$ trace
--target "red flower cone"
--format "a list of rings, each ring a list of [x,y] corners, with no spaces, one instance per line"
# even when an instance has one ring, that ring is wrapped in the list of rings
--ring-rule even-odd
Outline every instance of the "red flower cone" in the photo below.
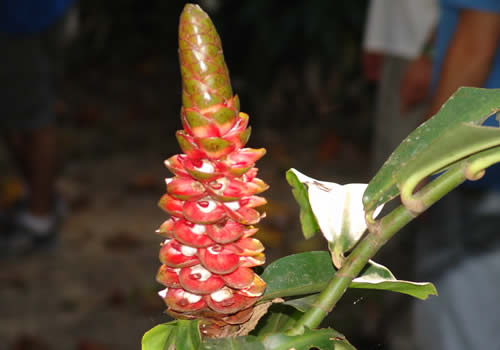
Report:
[[[251,225],[257,224],[263,216],[255,208],[266,203],[265,199],[257,195],[269,187],[258,177],[254,163],[266,153],[264,149],[244,148],[250,134],[247,115],[239,111],[239,101],[237,95],[233,96],[228,72],[224,59],[220,39],[209,17],[196,5],[187,4],[181,14],[179,29],[179,52],[182,80],[182,100],[181,117],[183,128],[175,134],[183,152],[166,160],[165,164],[175,177],[166,179],[167,193],[159,200],[159,206],[171,216],[157,231],[166,238],[160,251],[161,266],[156,279],[167,288],[159,293],[168,307],[167,311],[176,318],[203,320],[202,331],[211,336],[220,336],[222,329],[244,323],[252,316],[253,306],[264,293],[266,284],[251,268],[265,263],[264,248],[260,241],[252,237],[258,230]]]

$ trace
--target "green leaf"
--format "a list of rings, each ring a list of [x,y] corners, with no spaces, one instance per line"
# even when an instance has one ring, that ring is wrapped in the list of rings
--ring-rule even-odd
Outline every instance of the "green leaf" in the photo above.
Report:
[[[264,300],[271,300],[278,297],[294,296],[307,294],[316,293],[322,290],[333,276],[335,272],[331,260],[329,253],[325,251],[315,251],[313,252],[308,252],[291,255],[284,257],[268,265],[261,276],[267,284],[266,292],[263,297]]]
[[[315,251],[296,254],[282,258],[270,264],[261,276],[267,282],[267,288],[262,300],[273,299],[279,297],[286,297],[312,294],[321,292],[327,285],[332,278],[336,271],[332,263],[331,258],[329,253],[325,251]],[[375,289],[403,293],[421,299],[426,299],[429,295],[433,295],[437,294],[435,287],[430,283],[421,283],[397,280],[389,270],[385,267],[370,260],[367,266],[357,278],[352,281],[350,288]]]
[[[310,309],[317,298],[318,297],[318,293],[314,294],[313,294],[302,297],[290,299],[284,302],[283,305],[288,305],[292,306],[299,311],[303,313],[307,312]]]
[[[267,335],[274,333],[280,332],[284,332],[293,327],[302,314],[303,313],[289,306],[286,306],[282,304],[273,304],[267,313],[259,322],[256,328],[252,332],[252,334],[257,336],[260,338]]]
[[[413,282],[401,280],[397,280],[391,272],[384,266],[371,261],[361,274],[361,276],[354,279],[349,288],[373,289],[386,290],[405,294],[424,300],[430,295],[437,295],[437,291],[435,287],[432,283],[424,282]]]
[[[142,350],[167,350],[170,344],[167,341],[171,333],[176,331],[176,325],[177,321],[173,321],[168,323],[160,324],[152,328],[152,329],[145,333],[142,339]]]
[[[500,145],[500,128],[480,126],[488,117],[496,113],[500,107],[500,89],[460,88],[443,106],[438,113],[411,133],[396,149],[372,180],[365,192],[363,199],[365,210],[370,211],[395,197],[401,192],[407,196],[412,196],[412,190],[420,180],[460,160],[485,149]]]
[[[265,350],[264,345],[260,342],[258,338],[254,336],[245,336],[243,337],[228,338],[212,339],[208,339],[204,340],[201,346],[200,350],[261,350]]]
[[[176,350],[187,350],[198,349],[201,344],[201,335],[199,329],[197,320],[177,320],[177,329],[175,342],[175,346]]]
[[[263,339],[263,343],[266,349],[271,350],[287,350],[291,349],[300,350],[308,350],[312,348],[316,348],[322,350],[356,350],[346,339],[342,334],[330,328],[314,330],[306,329],[303,334],[296,336],[291,336],[281,333],[269,335]]]
[[[306,239],[313,237],[316,233],[320,231],[319,226],[313,213],[310,205],[307,191],[307,187],[299,181],[296,175],[294,174],[293,169],[289,169],[286,174],[286,178],[288,182],[292,188],[292,192],[294,196],[300,207],[300,220],[302,227],[303,234]]]
[[[187,350],[198,349],[201,344],[201,335],[199,331],[197,320],[190,321],[186,320],[176,320],[171,322],[158,325],[144,334],[142,341],[142,350],[167,350],[173,345],[176,350]]]

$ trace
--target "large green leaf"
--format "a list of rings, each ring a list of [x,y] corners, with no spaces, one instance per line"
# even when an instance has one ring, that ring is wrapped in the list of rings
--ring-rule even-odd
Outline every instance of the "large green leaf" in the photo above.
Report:
[[[325,251],[316,251],[296,254],[282,258],[270,264],[265,270],[261,277],[267,282],[267,288],[263,298],[265,300],[273,299],[279,297],[288,297],[302,295],[312,294],[321,292],[332,278],[336,271],[332,263],[331,258],[329,253]],[[422,283],[397,280],[387,268],[370,260],[367,266],[357,278],[352,281],[350,288],[375,289],[392,291],[406,294],[421,299],[426,299],[429,295],[436,294],[436,288],[430,283]]]
[[[496,113],[500,108],[500,89],[460,88],[443,106],[437,114],[415,130],[400,144],[371,181],[364,194],[363,201],[366,210],[370,211],[397,196],[401,191],[411,197],[411,191],[420,180],[456,162],[473,154],[500,144],[500,128],[480,126],[488,117]]]
[[[173,345],[176,350],[187,350],[198,349],[201,344],[201,335],[198,326],[198,321],[176,320],[171,322],[158,325],[144,334],[142,341],[142,350],[167,350]]]
[[[256,328],[250,333],[259,337],[260,338],[267,335],[274,333],[284,332],[293,327],[298,319],[300,318],[303,313],[297,310],[292,307],[281,304],[273,304],[268,312],[259,322]]]
[[[313,304],[316,300],[318,296],[318,293],[314,294],[313,294],[301,297],[288,299],[282,304],[292,306],[299,311],[303,313],[307,312],[312,306]]]
[[[307,187],[299,181],[297,177],[292,170],[288,170],[286,174],[286,178],[288,182],[292,188],[292,192],[294,196],[300,207],[300,220],[302,227],[303,233],[306,239],[313,237],[316,233],[320,231],[319,226],[313,213],[310,205],[308,196]]]
[[[323,350],[356,350],[346,339],[341,333],[329,328],[315,330],[306,329],[303,334],[296,336],[290,336],[283,333],[277,333],[269,335],[262,340],[266,350],[287,350],[291,349],[300,350],[308,350],[312,348]]]
[[[266,300],[271,300],[278,297],[294,296],[319,292],[324,288],[335,272],[329,253],[325,251],[313,251],[286,256],[268,265],[261,276],[265,280],[267,285],[265,295],[262,297]]]
[[[413,282],[401,280],[397,280],[391,272],[391,271],[384,266],[374,262],[370,261],[368,266],[362,272],[359,277],[355,278],[351,283],[350,288],[373,289],[386,290],[405,294],[424,300],[430,295],[437,295],[437,291],[435,287],[432,283],[422,282]]]
[[[243,337],[228,338],[212,339],[208,339],[204,340],[201,346],[200,350],[265,350],[264,346],[259,339],[254,336],[245,336]]]

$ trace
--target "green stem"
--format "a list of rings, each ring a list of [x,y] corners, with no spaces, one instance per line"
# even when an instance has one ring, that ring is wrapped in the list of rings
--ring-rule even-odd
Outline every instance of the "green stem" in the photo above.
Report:
[[[331,311],[350,285],[353,279],[359,274],[366,264],[391,237],[416,217],[415,213],[400,205],[379,221],[372,224],[368,233],[347,258],[342,268],[338,270],[327,286],[321,293],[311,308],[299,319],[294,327],[287,333],[291,335],[302,334],[305,327],[312,328],[318,327],[327,314]],[[425,204],[425,210],[467,179],[465,175],[469,162],[463,161],[454,166],[429,184],[414,196]]]

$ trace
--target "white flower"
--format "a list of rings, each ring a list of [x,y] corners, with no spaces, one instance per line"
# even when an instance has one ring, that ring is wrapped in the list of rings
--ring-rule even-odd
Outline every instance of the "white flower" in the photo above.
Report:
[[[342,253],[352,248],[361,237],[367,228],[364,209],[362,201],[363,193],[368,185],[355,183],[351,184],[341,185],[330,182],[318,181],[303,174],[294,169],[291,169],[297,177],[299,181],[307,186],[310,205],[316,219],[323,235],[327,240],[342,249]],[[375,217],[381,212],[383,205],[378,207],[373,216]]]

